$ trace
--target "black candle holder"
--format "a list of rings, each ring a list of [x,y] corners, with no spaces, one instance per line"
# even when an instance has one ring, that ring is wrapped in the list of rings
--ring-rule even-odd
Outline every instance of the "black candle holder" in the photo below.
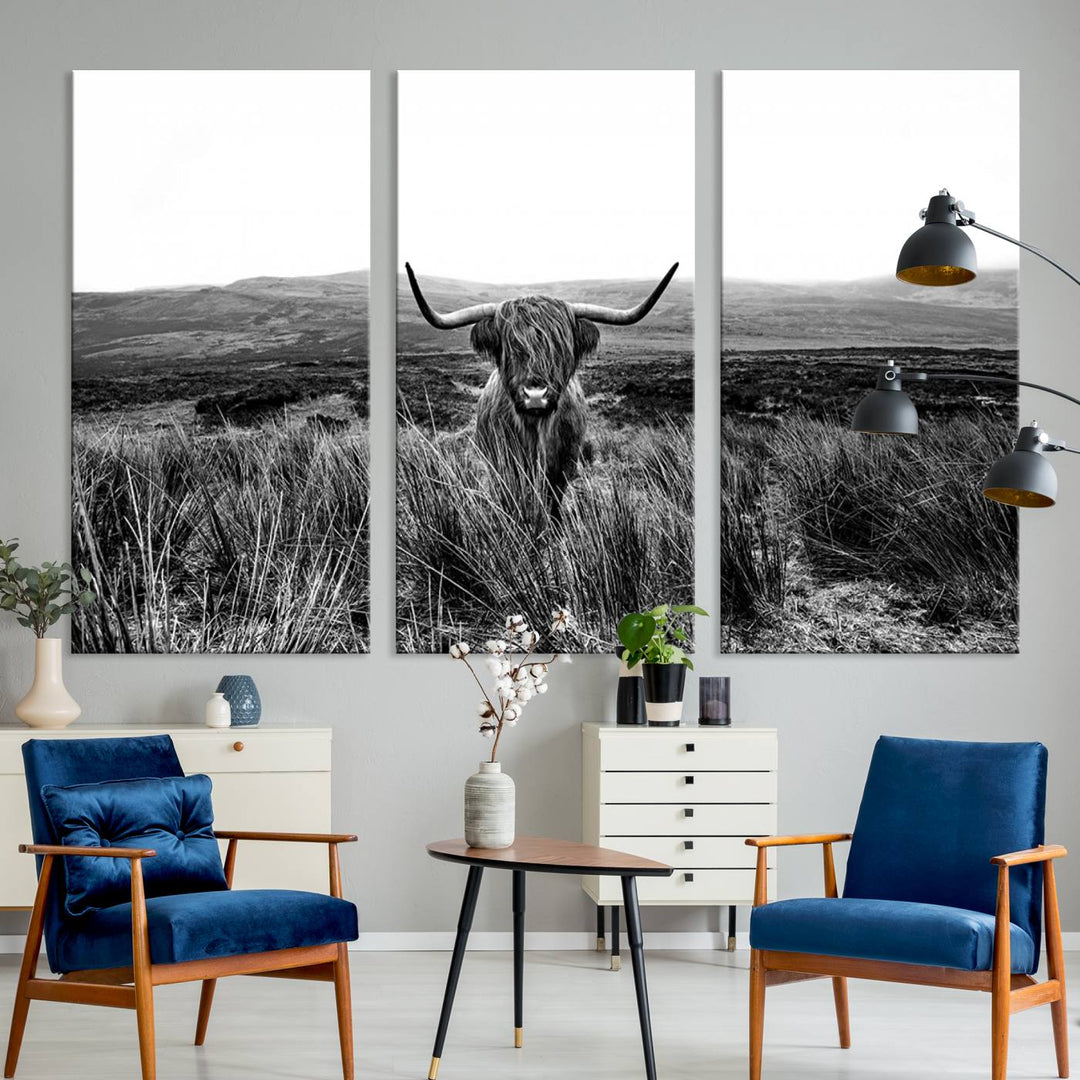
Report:
[[[699,725],[708,726],[727,726],[731,724],[730,701],[730,677],[718,676],[702,676],[699,680]]]

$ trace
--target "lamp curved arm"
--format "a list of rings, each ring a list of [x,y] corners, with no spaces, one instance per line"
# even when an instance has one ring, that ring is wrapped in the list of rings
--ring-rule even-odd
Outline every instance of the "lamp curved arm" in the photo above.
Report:
[[[960,210],[958,224],[970,226],[1006,241],[1040,258],[1057,269],[1075,283],[1080,285],[1080,279],[1075,275],[1043,251],[1027,243],[979,223],[972,217],[968,217]]]
[[[1032,388],[1058,396],[1080,406],[1080,399],[1064,392],[1048,386],[1024,380],[987,374],[960,372],[927,372],[917,374],[924,374],[927,379],[949,378],[1017,385]],[[902,381],[910,376],[902,372],[899,377]]]

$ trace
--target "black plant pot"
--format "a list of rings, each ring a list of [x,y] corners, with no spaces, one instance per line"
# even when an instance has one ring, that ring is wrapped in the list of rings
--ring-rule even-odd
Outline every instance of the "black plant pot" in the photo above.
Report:
[[[620,671],[618,681],[616,708],[616,724],[621,725],[646,725],[645,705],[641,663],[628,670],[621,658],[623,649],[621,648],[616,651],[620,659]]]
[[[682,718],[682,703],[685,685],[686,667],[682,663],[668,664],[647,664],[642,664],[647,722],[651,726],[679,726]]]

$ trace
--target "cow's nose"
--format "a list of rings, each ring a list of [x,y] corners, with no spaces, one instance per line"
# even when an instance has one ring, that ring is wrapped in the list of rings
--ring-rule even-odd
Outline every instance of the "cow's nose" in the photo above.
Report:
[[[548,387],[542,387],[536,388],[528,387],[523,387],[522,391],[524,408],[528,410],[543,409],[547,407],[548,401]]]

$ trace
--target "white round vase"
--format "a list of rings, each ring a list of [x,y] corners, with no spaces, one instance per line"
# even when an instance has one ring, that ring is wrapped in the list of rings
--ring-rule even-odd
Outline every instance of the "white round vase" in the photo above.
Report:
[[[81,708],[64,687],[62,676],[62,641],[58,638],[37,638],[35,644],[35,673],[33,683],[29,691],[15,707],[15,715],[28,726],[35,728],[64,728],[80,716]]]
[[[515,838],[515,785],[510,777],[502,773],[500,763],[485,761],[480,763],[478,772],[467,779],[465,786],[465,840],[470,847],[492,849],[499,849],[511,847]]]
[[[228,728],[231,724],[231,707],[223,692],[214,692],[205,705],[205,723],[208,728]]]

